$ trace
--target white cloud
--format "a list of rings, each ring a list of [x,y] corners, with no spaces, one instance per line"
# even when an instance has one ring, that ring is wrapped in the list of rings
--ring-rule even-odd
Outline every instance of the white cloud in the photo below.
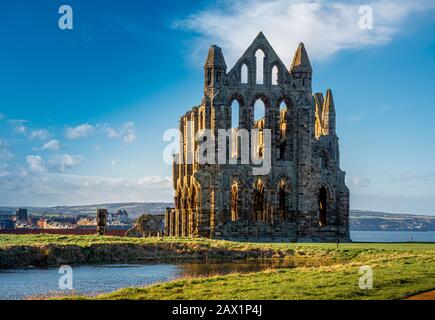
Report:
[[[30,155],[26,157],[26,159],[29,169],[34,172],[43,172],[46,170],[43,158],[41,156],[37,155]]]
[[[120,138],[122,134],[121,131],[119,131],[113,128],[110,127],[106,129],[107,138],[112,139],[116,139]]]
[[[112,160],[111,162],[112,166],[117,166],[117,161],[113,159]]]
[[[145,177],[138,179],[110,178],[108,177],[73,175],[61,173],[51,173],[47,172],[41,173],[30,172],[26,175],[16,174],[12,180],[10,177],[0,177],[0,202],[6,205],[26,205],[47,206],[88,204],[118,202],[170,201],[173,201],[173,191],[171,185],[171,179],[167,177]]]
[[[73,168],[79,166],[83,161],[83,157],[80,155],[74,155],[65,154],[61,155],[57,155],[50,159],[46,160],[38,155],[30,155],[26,157],[27,164],[29,168],[29,170],[35,173],[51,172],[53,173],[60,172],[64,172],[65,170]]]
[[[58,155],[53,159],[49,161],[50,166],[55,169],[59,171],[63,172],[67,169],[70,169],[78,166],[82,163],[84,159],[83,156],[79,155],[74,155],[65,154],[61,155]]]
[[[121,139],[121,137],[125,144],[129,144],[134,143],[137,139],[136,131],[134,122],[130,121],[126,123],[119,129],[115,129],[111,127],[107,126],[106,125],[105,131],[106,133],[106,137],[110,139]]]
[[[123,137],[123,139],[126,144],[130,144],[135,142],[137,138],[135,129],[135,125],[133,122],[129,122],[124,125],[124,127],[125,133]]]
[[[58,140],[52,140],[45,143],[42,148],[44,150],[53,150],[53,151],[61,149],[60,148],[60,141]]]
[[[27,128],[25,124],[29,121],[24,120],[12,119],[13,120],[9,120],[9,122],[14,128],[14,132],[18,133],[23,134],[27,131]]]
[[[10,151],[8,146],[6,142],[0,139],[0,159],[9,159],[13,157],[13,155],[11,151]]]
[[[73,139],[86,138],[90,135],[95,132],[95,127],[89,124],[84,124],[74,127],[67,127],[66,130],[66,137],[69,139]]]
[[[4,114],[0,112],[0,121],[5,119],[6,117]]]
[[[354,176],[349,179],[350,180],[349,183],[351,188],[359,188],[368,187],[371,183],[370,179],[360,176]]]
[[[288,66],[300,41],[304,42],[311,58],[317,60],[322,60],[342,50],[367,47],[385,44],[393,40],[394,36],[403,30],[403,23],[413,14],[435,8],[435,2],[427,0],[383,0],[375,1],[371,0],[363,2],[355,1],[297,0],[229,0],[217,7],[209,8],[175,23],[175,27],[195,32],[200,35],[197,43],[191,46],[195,50],[206,50],[212,43],[216,43],[223,48],[229,66],[233,65],[253,40],[259,31],[263,31],[277,52]],[[374,16],[374,26],[372,30],[362,30],[358,27],[361,16],[358,11],[361,5],[372,5]],[[192,53],[194,57],[204,59],[205,52],[196,51]]]
[[[6,177],[10,175],[10,173],[8,169],[8,166],[6,164],[2,163],[0,163],[0,178]]]
[[[31,135],[30,133],[30,138],[33,139],[38,139],[45,140],[49,138],[50,136],[50,132],[47,130],[43,129],[39,129],[37,130],[32,130]]]

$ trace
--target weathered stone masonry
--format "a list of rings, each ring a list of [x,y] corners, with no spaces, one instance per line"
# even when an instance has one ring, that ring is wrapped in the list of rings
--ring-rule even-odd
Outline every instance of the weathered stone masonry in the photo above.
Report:
[[[180,118],[180,154],[175,155],[173,172],[175,195],[175,209],[168,209],[166,213],[166,234],[170,236],[197,237],[250,240],[324,241],[349,241],[349,191],[345,184],[345,174],[340,168],[340,158],[336,124],[335,107],[331,90],[327,90],[325,98],[321,92],[313,94],[311,88],[312,68],[303,43],[299,45],[289,71],[284,65],[262,33],[260,33],[229,73],[220,47],[211,46],[204,68],[204,97],[201,105],[195,107]],[[239,164],[198,164],[196,151],[199,142],[194,140],[194,134],[203,129],[211,129],[217,140],[217,129],[232,129],[236,135],[239,129],[251,130],[253,128],[271,129],[272,139],[271,151],[272,169],[268,175],[256,176],[252,174],[253,164],[240,164],[240,147],[227,140],[228,157],[236,158]],[[254,107],[258,99],[265,105],[264,119],[254,119]],[[263,66],[263,79],[257,80],[257,56],[260,49],[264,53]],[[237,103],[239,114],[238,127],[232,128],[232,115]],[[194,160],[192,164],[183,164],[182,160],[191,156]]]

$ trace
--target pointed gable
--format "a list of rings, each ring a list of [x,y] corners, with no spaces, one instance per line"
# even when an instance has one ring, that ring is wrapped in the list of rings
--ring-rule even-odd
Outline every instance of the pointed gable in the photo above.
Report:
[[[325,102],[324,100],[323,107],[323,114],[326,114],[335,113],[335,108],[333,99],[332,90],[330,89],[328,89],[326,93]]]
[[[258,50],[262,50],[265,56],[265,62],[269,71],[271,71],[274,66],[278,66],[277,67],[280,73],[281,78],[285,79],[289,77],[290,75],[287,69],[263,33],[264,32],[260,32],[235,65],[228,74],[229,79],[238,79],[240,82],[240,71],[243,65],[247,66],[250,71],[255,65],[255,55]],[[235,76],[237,73],[239,76]]]
[[[300,43],[300,44],[296,52],[290,69],[291,73],[299,72],[303,72],[312,73],[312,67],[307,53],[305,47],[303,43]]]
[[[215,45],[212,45],[209,50],[207,58],[205,65],[207,67],[212,66],[226,68],[226,63],[221,48]]]

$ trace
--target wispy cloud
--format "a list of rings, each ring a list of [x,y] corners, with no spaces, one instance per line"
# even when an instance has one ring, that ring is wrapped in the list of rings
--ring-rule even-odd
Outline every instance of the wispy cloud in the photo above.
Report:
[[[342,50],[381,45],[388,43],[393,40],[395,36],[403,30],[403,24],[411,15],[435,8],[435,2],[427,0],[397,0],[361,1],[293,0],[228,0],[222,5],[206,9],[175,23],[175,27],[195,32],[199,35],[198,43],[191,46],[195,50],[206,50],[210,44],[215,43],[223,47],[228,63],[232,65],[252,41],[259,31],[263,31],[279,55],[287,62],[291,60],[299,42],[304,41],[312,59],[321,60],[329,57]],[[372,6],[374,15],[374,25],[372,30],[363,30],[358,27],[361,16],[359,9],[362,4]],[[192,54],[204,58],[205,53],[196,51]]]
[[[56,169],[61,172],[63,172],[67,169],[70,169],[78,166],[82,163],[84,159],[83,156],[79,155],[74,155],[65,154],[61,155],[56,155],[56,157],[48,162],[50,166]]]
[[[95,127],[91,125],[86,123],[87,124],[82,124],[75,127],[67,127],[65,132],[65,136],[69,139],[75,139],[86,138],[91,135],[95,131]]]
[[[431,172],[424,173],[408,172],[404,172],[406,173],[402,173],[397,177],[392,178],[393,182],[410,182],[414,181],[423,182],[429,182],[435,180],[435,173]]]
[[[30,155],[26,157],[26,159],[29,169],[34,172],[42,172],[46,171],[46,170],[43,158],[41,156],[37,155]]]
[[[0,139],[0,159],[4,159],[3,160],[12,158],[13,156],[13,154],[10,150],[6,142],[5,141]]]
[[[125,144],[129,144],[134,143],[137,139],[136,131],[134,122],[128,121],[130,122],[125,123],[120,129],[115,129],[111,127],[106,125],[105,130],[107,138],[112,139],[121,139],[123,140]]]
[[[45,140],[49,138],[51,136],[49,131],[45,129],[38,129],[36,130],[32,130],[32,132],[30,134],[30,139],[38,139]]]
[[[354,177],[350,177],[347,182],[348,182],[350,187],[353,188],[359,188],[368,187],[371,183],[370,179],[360,176],[352,176]]]
[[[171,179],[167,177],[152,176],[135,179],[114,178],[95,176],[72,175],[61,173],[39,172],[30,172],[24,175],[14,175],[14,179],[0,176],[0,202],[5,204],[14,205],[36,205],[45,206],[86,204],[116,202],[170,201],[172,201],[173,193],[171,186]],[[11,194],[14,195],[13,199],[22,199],[23,203],[11,203]]]
[[[59,150],[61,145],[59,140],[52,140],[47,142],[42,146],[43,151],[44,150],[50,150],[54,151]]]
[[[15,119],[11,119],[10,121],[9,119],[9,123],[13,126],[15,134],[16,133],[22,134],[26,133],[27,129],[26,124],[27,123],[29,122],[26,120]]]
[[[84,158],[80,155],[75,155],[64,154],[60,155],[57,155],[47,160],[39,155],[30,155],[26,157],[26,161],[29,169],[32,172],[38,173],[49,172],[63,172],[67,170],[78,166],[82,163]]]

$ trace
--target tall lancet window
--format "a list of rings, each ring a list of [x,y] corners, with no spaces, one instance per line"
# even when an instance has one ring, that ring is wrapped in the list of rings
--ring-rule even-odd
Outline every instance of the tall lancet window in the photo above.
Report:
[[[260,49],[256,52],[255,56],[256,60],[256,83],[261,85],[264,84],[264,62],[265,56],[264,52]]]

